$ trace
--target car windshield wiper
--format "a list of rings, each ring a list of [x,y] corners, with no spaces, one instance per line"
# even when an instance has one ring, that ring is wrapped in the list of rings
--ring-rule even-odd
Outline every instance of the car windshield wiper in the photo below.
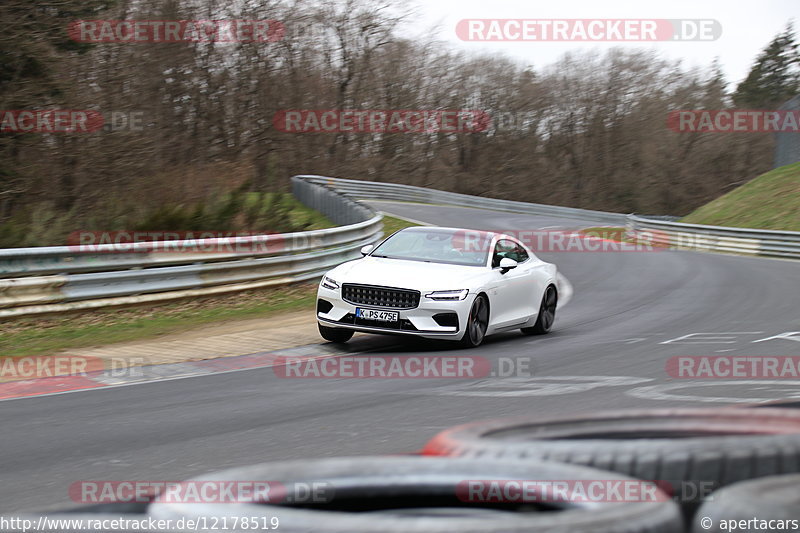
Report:
[[[425,260],[421,259],[405,257],[390,256],[386,255],[381,255],[371,254],[370,256],[372,257],[385,258],[396,260],[417,261],[421,261],[430,262]]]

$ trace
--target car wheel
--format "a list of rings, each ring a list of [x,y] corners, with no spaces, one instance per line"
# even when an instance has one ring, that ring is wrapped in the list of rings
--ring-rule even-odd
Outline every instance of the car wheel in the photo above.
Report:
[[[527,335],[540,334],[547,334],[551,329],[555,319],[557,304],[557,291],[555,287],[551,285],[546,289],[542,299],[536,321],[533,327],[525,328],[521,328],[522,332]]]
[[[461,340],[461,344],[466,347],[478,347],[483,341],[488,327],[489,315],[489,305],[486,296],[482,295],[478,295],[472,305],[468,318],[465,332]]]
[[[323,326],[318,324],[320,334],[325,340],[336,343],[344,343],[350,340],[354,336],[354,331],[341,328],[334,328]]]

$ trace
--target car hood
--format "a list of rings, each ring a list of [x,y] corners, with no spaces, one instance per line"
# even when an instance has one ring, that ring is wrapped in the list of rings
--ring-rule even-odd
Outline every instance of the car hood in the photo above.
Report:
[[[327,275],[340,283],[354,283],[412,289],[421,291],[475,289],[475,283],[487,273],[484,267],[465,266],[371,257],[371,255],[361,259],[345,263],[330,271]]]

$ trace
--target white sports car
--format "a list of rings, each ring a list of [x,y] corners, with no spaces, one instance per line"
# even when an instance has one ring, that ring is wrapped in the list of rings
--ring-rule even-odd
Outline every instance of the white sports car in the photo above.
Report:
[[[456,340],[469,347],[480,346],[486,335],[519,328],[526,334],[546,334],[553,325],[557,305],[556,266],[540,260],[523,244],[513,237],[496,233],[443,227],[411,227],[396,232],[376,246],[368,245],[361,249],[363,258],[344,263],[327,272],[319,285],[316,311],[320,334],[326,340],[339,343],[348,341],[356,331],[384,334],[401,334],[432,338]]]

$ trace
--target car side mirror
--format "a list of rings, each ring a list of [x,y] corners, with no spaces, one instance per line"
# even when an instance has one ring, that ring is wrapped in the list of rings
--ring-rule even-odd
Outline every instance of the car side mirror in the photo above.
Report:
[[[375,248],[374,245],[370,244],[371,245],[366,245],[361,248],[360,251],[363,257],[367,255]]]
[[[518,265],[517,261],[510,258],[504,257],[499,261],[499,266],[501,270],[501,274],[504,274],[510,270],[516,268]]]

